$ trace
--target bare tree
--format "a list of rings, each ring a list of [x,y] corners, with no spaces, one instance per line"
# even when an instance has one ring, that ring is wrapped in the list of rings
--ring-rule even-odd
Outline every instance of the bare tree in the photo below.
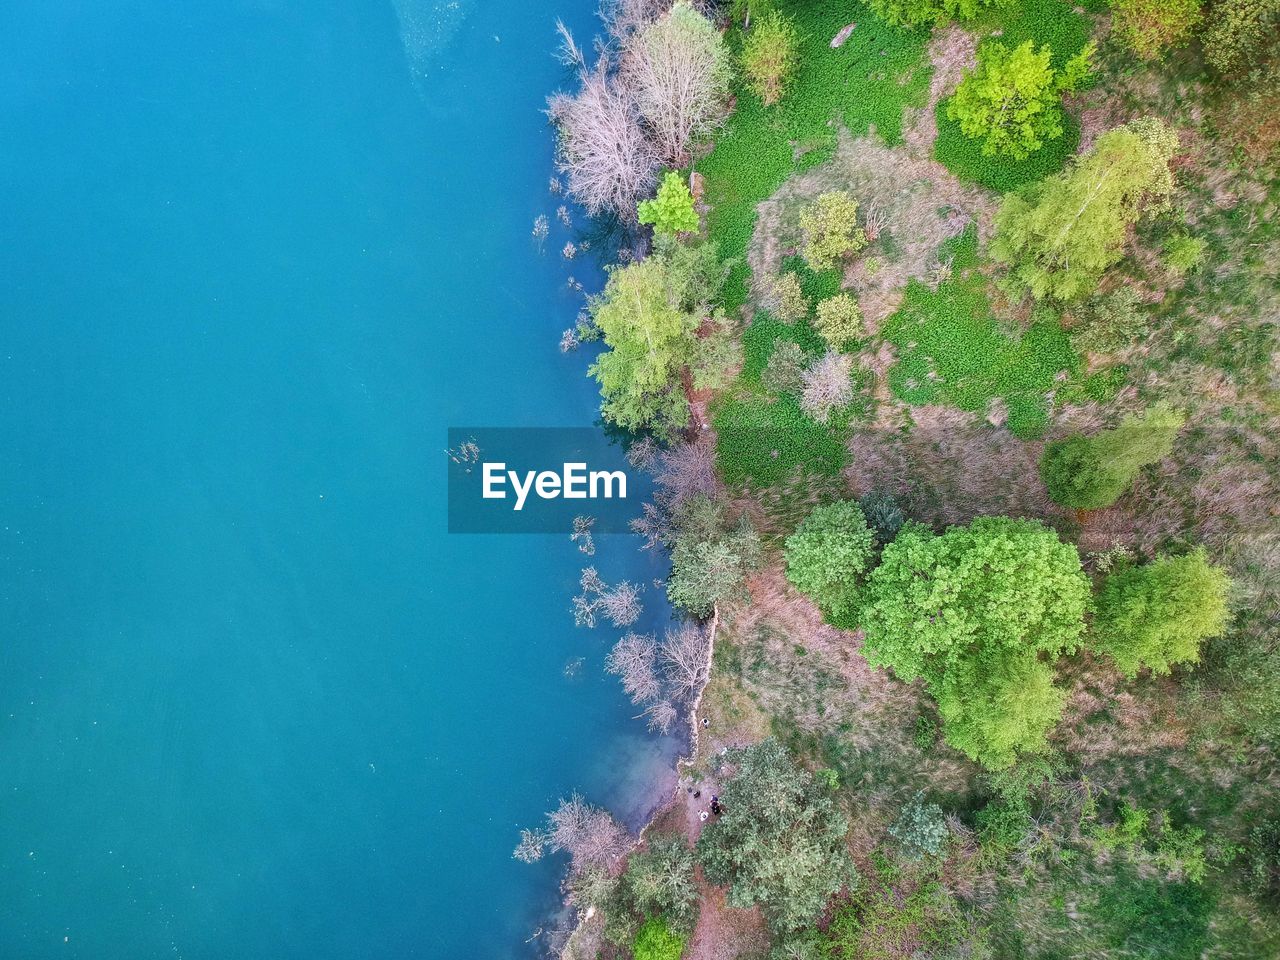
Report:
[[[650,730],[664,735],[670,732],[678,717],[678,710],[669,700],[663,699],[651,703],[646,709],[643,715],[648,718],[648,726]]]
[[[669,11],[640,30],[623,54],[622,71],[627,87],[634,92],[635,102],[650,132],[659,158],[671,166],[687,165],[692,145],[708,136],[722,121],[727,110],[731,71],[729,53],[717,28],[686,0],[678,0]]]
[[[688,499],[700,493],[713,494],[719,485],[717,481],[714,444],[707,435],[701,435],[691,442],[675,443],[660,453],[657,459],[655,478],[657,490],[656,498],[662,508],[668,512],[673,512]]]
[[[657,670],[657,645],[653,635],[628,633],[613,647],[606,659],[606,670],[620,677],[624,689],[634,704],[640,704],[655,700],[661,695],[661,684]]]
[[[571,872],[577,874],[590,867],[609,867],[630,848],[631,839],[625,828],[606,811],[588,804],[581,795],[575,792],[567,800],[562,798],[557,809],[548,813],[546,826],[537,830],[521,830],[521,839],[512,856],[524,862],[536,862],[546,853],[568,852],[571,858]]]
[[[691,703],[706,683],[709,665],[710,639],[708,633],[699,625],[687,622],[674,629],[667,630],[658,651],[663,677],[666,682],[670,696],[685,703]]]
[[[651,503],[643,503],[642,508],[642,516],[632,519],[629,524],[631,531],[645,537],[646,541],[641,549],[649,549],[661,543],[666,543],[671,534],[671,524],[669,515]]]
[[[801,398],[801,407],[811,417],[821,423],[826,423],[832,412],[848,405],[852,401],[853,389],[851,377],[852,359],[846,355],[829,352],[803,373],[804,386]]]
[[[580,88],[576,96],[558,92],[548,100],[548,114],[558,129],[556,167],[566,178],[568,192],[593,216],[611,212],[627,220],[635,219],[637,202],[651,191],[656,179],[657,157],[642,127],[635,100],[610,72],[608,59],[601,58],[594,68],[579,71]]]
[[[604,616],[614,627],[627,627],[637,620],[643,608],[640,599],[641,588],[627,580],[611,587],[602,579],[594,566],[583,569],[580,580],[581,592],[573,598],[572,607],[576,626],[596,627],[598,614]]]

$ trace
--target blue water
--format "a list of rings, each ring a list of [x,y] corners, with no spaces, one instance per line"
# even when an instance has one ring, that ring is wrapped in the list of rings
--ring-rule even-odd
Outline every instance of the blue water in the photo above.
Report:
[[[558,257],[568,232],[556,227],[542,254],[529,236],[533,218],[561,202],[547,191],[552,142],[539,108],[562,71],[550,56],[555,14],[589,35],[594,0],[558,0],[554,8],[510,0],[172,3],[167,0],[65,0],[0,7],[0,958],[498,958],[530,955],[526,941],[557,902],[558,862],[526,866],[509,859],[518,834],[573,787],[637,820],[674,748],[648,737],[601,666],[609,631],[575,631],[567,609],[582,558],[566,537],[445,536],[444,436],[448,424],[588,425],[597,401],[581,355],[562,357],[556,341],[581,304],[566,276],[599,282],[591,265]],[[647,580],[660,573],[628,537],[602,542],[596,561],[606,576]]]

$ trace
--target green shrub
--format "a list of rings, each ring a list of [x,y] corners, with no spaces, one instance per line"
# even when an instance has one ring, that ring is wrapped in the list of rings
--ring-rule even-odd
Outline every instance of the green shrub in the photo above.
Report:
[[[803,372],[808,362],[808,358],[799,344],[788,340],[777,340],[774,345],[772,352],[761,376],[761,384],[765,389],[778,394],[788,393],[795,394],[801,389],[803,382]]]
[[[872,529],[877,546],[882,548],[894,539],[905,522],[906,518],[893,495],[882,491],[873,491],[860,498],[859,503],[868,525]]]
[[[1199,267],[1204,259],[1208,241],[1201,237],[1196,237],[1181,231],[1171,235],[1165,242],[1163,263],[1172,273],[1181,276]]]
[[[762,558],[758,535],[745,512],[733,522],[724,503],[700,494],[686,500],[672,520],[674,534],[671,552],[672,568],[667,581],[667,596],[673,605],[696,617],[706,618],[711,616],[717,604],[745,597],[745,576],[760,565]]]
[[[1112,31],[1123,44],[1143,60],[1155,60],[1167,50],[1184,45],[1190,40],[1193,30],[1201,20],[1201,0],[1112,0]]]
[[[1148,331],[1148,320],[1138,293],[1131,287],[1126,285],[1104,295],[1092,297],[1071,310],[1073,321],[1069,333],[1073,346],[1080,352],[1108,354],[1132,345]]]
[[[828,618],[839,625],[846,625],[856,605],[860,581],[871,562],[874,538],[857,503],[852,501],[840,501],[815,508],[785,542],[786,577],[799,590],[815,602]]]
[[[1222,633],[1227,626],[1230,580],[1224,570],[1209,563],[1202,549],[1179,557],[1160,557],[1148,565],[1124,567],[1107,578],[1099,594],[1094,629],[1096,649],[1109,655],[1123,672],[1132,677],[1145,668],[1157,674],[1168,674],[1174,665],[1199,662],[1201,642]]]
[[[1280,0],[1219,0],[1209,7],[1203,38],[1205,58],[1214,69],[1223,75],[1242,74],[1261,64],[1270,53],[1277,29],[1280,25]]]
[[[1158,403],[1140,415],[1127,415],[1119,426],[1090,438],[1078,435],[1048,444],[1041,458],[1040,471],[1050,497],[1059,504],[1078,509],[1096,509],[1111,505],[1127,490],[1140,470],[1167,457],[1172,450],[1174,441],[1185,420],[1184,415]]]
[[[966,72],[947,107],[947,116],[958,122],[965,136],[983,141],[982,152],[986,156],[999,155],[1022,161],[1041,148],[1046,141],[1059,139],[1065,131],[1060,96],[1077,88],[1086,76],[1092,48],[1086,47],[1056,71],[1051,65],[1052,50],[1045,45],[1037,52],[1029,39],[1014,49],[992,40],[979,48],[977,68]]]
[[[840,350],[859,338],[863,332],[861,311],[856,300],[849,293],[840,293],[817,304],[814,327],[830,347]]]
[[[926,856],[937,856],[943,851],[950,835],[942,809],[936,803],[925,803],[923,791],[918,791],[902,809],[897,820],[889,828],[888,832],[900,845],[906,858],[912,860],[919,860]]]
[[[801,212],[799,224],[802,235],[801,253],[809,267],[816,271],[835,269],[848,257],[862,249],[867,243],[866,233],[857,223],[858,202],[844,191],[830,191],[822,194]]]
[[[793,21],[776,10],[770,10],[755,21],[743,41],[740,59],[748,84],[765,105],[773,105],[782,97],[785,87],[795,74],[798,64],[798,36]]]
[[[919,26],[929,24],[942,24],[952,19],[973,19],[983,8],[1008,3],[1010,0],[869,0],[870,7],[887,22],[903,26]]]
[[[632,949],[635,960],[680,960],[685,944],[684,938],[673,932],[663,917],[654,917],[647,921],[641,928],[636,937]]]
[[[796,323],[808,317],[810,305],[802,289],[800,280],[796,274],[788,271],[781,274],[773,281],[771,292],[771,301],[773,309],[778,318],[788,323]]]
[[[653,225],[656,233],[675,234],[682,232],[697,232],[700,222],[690,190],[681,174],[672,171],[665,174],[654,199],[641,201],[638,206],[639,223]]]

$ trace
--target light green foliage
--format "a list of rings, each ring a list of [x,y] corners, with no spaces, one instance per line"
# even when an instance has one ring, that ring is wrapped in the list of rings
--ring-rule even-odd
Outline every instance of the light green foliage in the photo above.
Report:
[[[1141,414],[1126,416],[1119,426],[1090,438],[1077,435],[1049,444],[1041,457],[1040,471],[1051,498],[1062,505],[1079,509],[1096,509],[1111,505],[1130,486],[1140,469],[1168,457],[1185,420],[1184,415],[1164,404],[1157,404]]]
[[[759,538],[745,513],[735,521],[730,518],[725,505],[701,494],[686,500],[672,520],[674,535],[671,553],[672,570],[667,582],[667,594],[672,604],[694,616],[704,618],[711,616],[716,604],[745,597],[745,574],[759,566],[762,558]]]
[[[897,820],[889,828],[888,833],[899,843],[906,859],[919,860],[926,856],[937,856],[943,851],[950,835],[942,809],[937,803],[924,803],[924,792],[919,790],[902,809]]]
[[[771,292],[771,299],[774,311],[779,319],[788,323],[797,323],[808,316],[810,306],[801,286],[800,278],[793,272],[788,271],[781,274],[773,281]]]
[[[815,508],[786,541],[786,577],[799,590],[813,600],[832,622],[845,626],[856,606],[860,581],[872,559],[874,537],[857,502],[839,501],[832,504]]]
[[[872,664],[889,667],[904,682],[924,677],[943,717],[946,740],[991,769],[1011,765],[1020,752],[1042,749],[1045,735],[1060,714],[1063,695],[1053,684],[1052,659],[1077,647],[1090,591],[1076,550],[1038,522],[983,516],[967,527],[954,527],[939,537],[915,525],[907,527],[884,549],[880,565],[869,576],[861,619],[865,632],[864,653]]]
[[[1277,29],[1280,29],[1280,0],[1219,0],[1209,6],[1203,38],[1205,58],[1214,69],[1224,75],[1241,74],[1258,65],[1272,52]]]
[[[872,529],[877,547],[882,547],[894,539],[905,522],[905,517],[894,495],[881,491],[873,491],[860,498],[859,503],[868,525]]]
[[[1156,864],[1162,868],[1173,878],[1182,878],[1193,883],[1199,883],[1203,881],[1207,868],[1207,863],[1204,831],[1197,827],[1173,828],[1166,814],[1163,820],[1161,830],[1157,837],[1153,858]]]
[[[802,255],[812,270],[821,271],[837,268],[845,258],[862,249],[867,243],[866,233],[857,223],[858,202],[846,192],[837,190],[823,193],[801,213],[799,224],[803,237],[801,248]]]
[[[697,232],[700,222],[694,203],[694,199],[682,175],[671,170],[665,174],[654,199],[641,201],[638,206],[639,223],[652,225],[657,233],[676,234],[683,232]]]
[[[869,0],[869,6],[887,22],[903,26],[918,26],[928,24],[942,24],[952,19],[973,19],[983,8],[1001,5],[1009,0]]]
[[[1207,244],[1205,239],[1181,231],[1171,235],[1165,242],[1163,262],[1172,273],[1181,276],[1199,267],[1204,260]]]
[[[836,349],[841,349],[862,336],[862,313],[855,298],[846,292],[818,302],[814,324],[815,329],[830,346]]]
[[[742,350],[741,341],[729,319],[721,310],[713,313],[710,329],[694,339],[691,362],[693,387],[697,390],[719,390],[726,386],[742,364]]]
[[[1208,561],[1202,549],[1179,557],[1162,557],[1146,565],[1121,569],[1107,578],[1098,598],[1094,628],[1096,648],[1112,657],[1123,672],[1132,677],[1144,668],[1166,675],[1173,665],[1199,662],[1201,642],[1222,633],[1227,625],[1230,581],[1226,573]]]
[[[1111,852],[1128,849],[1141,845],[1145,839],[1150,819],[1149,811],[1127,803],[1122,803],[1118,811],[1119,818],[1115,823],[1097,825],[1092,830],[1092,838],[1104,851]]]
[[[661,917],[653,917],[640,928],[632,948],[634,960],[679,960],[684,950],[685,940],[670,929],[665,919]]]
[[[779,339],[775,345],[764,370],[761,375],[761,382],[765,389],[773,393],[797,393],[803,385],[802,374],[809,361],[800,345],[792,341]]]
[[[681,372],[694,357],[694,333],[723,282],[724,270],[712,245],[658,244],[653,255],[642,261],[611,269],[604,292],[589,303],[591,317],[608,347],[588,371],[600,384],[603,399],[601,409],[605,420],[628,429],[651,429],[663,435],[683,426],[688,420],[688,405],[680,381]]]
[[[1143,60],[1153,60],[1161,56],[1166,50],[1182,46],[1189,42],[1192,32],[1201,20],[1201,0],[1112,0],[1112,30],[1122,43]]]
[[[1056,71],[1051,65],[1052,51],[1046,45],[1037,52],[1029,40],[1012,49],[997,41],[988,42],[979,49],[977,69],[966,72],[947,108],[949,118],[958,121],[966,136],[983,140],[983,153],[987,155],[1006,155],[1022,161],[1046,142],[1061,137],[1064,131],[1061,95],[1077,88],[1087,75],[1092,46],[1087,47]]]
[[[1069,330],[1072,345],[1082,353],[1109,354],[1134,344],[1148,329],[1148,320],[1141,298],[1132,286],[1123,286],[1107,294],[1093,297],[1072,308],[1071,313],[1073,322]]]
[[[737,767],[721,791],[724,814],[707,824],[697,842],[697,853],[709,882],[728,886],[727,903],[744,910],[758,903],[771,927],[780,934],[803,930],[817,918],[833,895],[856,882],[856,873],[844,842],[849,825],[829,792],[806,771],[796,766],[779,742],[770,739],[750,747],[728,750],[724,762]]]
[[[1156,118],[1144,118],[1102,134],[1093,149],[1064,172],[1018,194],[1007,195],[995,218],[996,232],[990,251],[996,259],[1010,266],[1009,283],[1015,290],[1030,292],[1035,298],[1053,297],[1064,301],[1091,293],[1106,270],[1120,259],[1127,232],[1143,212],[1161,208],[1173,191],[1169,162],[1179,142],[1176,134]]]
[[[798,36],[793,21],[776,10],[771,10],[763,15],[752,25],[743,42],[740,58],[748,84],[765,105],[775,104],[782,96],[786,85],[793,77],[798,65]]]
[[[911,406],[943,403],[982,413],[995,398],[1003,400],[1008,410],[1007,429],[1023,439],[1040,437],[1048,421],[1047,398],[1050,392],[1063,389],[1060,374],[1078,377],[1081,363],[1053,315],[1034,316],[1030,327],[1014,341],[991,313],[985,278],[977,268],[977,245],[974,233],[969,231],[949,244],[947,252],[953,259],[953,277],[932,289],[914,280],[909,284],[902,308],[882,323],[879,334],[897,347],[898,360],[888,373],[888,387],[897,398]]]

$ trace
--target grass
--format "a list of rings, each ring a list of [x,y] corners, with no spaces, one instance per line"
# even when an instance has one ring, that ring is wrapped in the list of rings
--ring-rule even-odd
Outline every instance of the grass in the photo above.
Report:
[[[733,310],[748,302],[749,269],[744,258],[755,226],[757,205],[776,191],[790,174],[826,160],[833,152],[841,124],[857,135],[873,128],[890,144],[901,141],[903,107],[923,104],[929,75],[924,53],[928,32],[901,30],[883,23],[864,4],[814,4],[791,1],[779,5],[795,22],[800,35],[799,68],[779,104],[768,108],[743,85],[736,88],[737,108],[717,138],[713,151],[699,166],[706,182],[706,198],[712,208],[707,221],[711,238],[720,244],[722,254],[737,261],[726,288],[726,308]],[[829,40],[851,21],[858,25],[842,47],[832,50]],[[735,30],[729,39],[735,50],[741,43],[741,34]]]
[[[890,389],[898,399],[910,405],[947,404],[969,411],[983,412],[993,400],[1002,399],[1008,408],[1008,428],[1021,439],[1041,437],[1048,422],[1048,395],[1060,386],[1057,375],[1065,370],[1076,380],[1082,364],[1054,315],[1043,313],[1017,339],[1001,330],[990,308],[985,279],[977,270],[977,239],[972,229],[948,244],[953,257],[953,277],[933,290],[915,280],[909,285],[904,304],[881,328],[880,334],[898,348],[898,360],[887,376]]]

